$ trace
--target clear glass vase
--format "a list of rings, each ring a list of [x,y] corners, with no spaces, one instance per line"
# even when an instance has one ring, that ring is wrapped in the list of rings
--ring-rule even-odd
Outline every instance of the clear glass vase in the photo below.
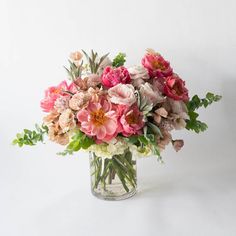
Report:
[[[94,152],[90,152],[90,164],[91,184],[91,188],[92,194],[101,199],[108,200],[122,200],[128,198],[132,196],[136,193],[137,182],[136,161],[131,151],[127,150],[122,154],[114,155],[110,158],[106,158],[99,156],[97,156]]]

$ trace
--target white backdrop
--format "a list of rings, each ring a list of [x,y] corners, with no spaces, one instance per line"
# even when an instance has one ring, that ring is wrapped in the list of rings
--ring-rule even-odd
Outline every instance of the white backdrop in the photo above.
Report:
[[[235,93],[236,81],[236,0],[167,0],[163,1],[157,0],[136,1],[121,0],[117,1],[65,0],[52,1],[46,0],[0,0],[0,79],[1,85],[0,100],[0,235],[9,236],[45,236],[109,235],[177,235],[236,236],[236,160],[235,151],[236,129],[236,97]],[[111,57],[120,51],[128,53],[127,64],[138,64],[147,47],[156,48],[166,59],[170,60],[175,70],[186,82],[192,96],[196,93],[202,96],[209,90],[223,95],[223,100],[218,104],[212,105],[207,111],[201,110],[201,118],[209,124],[209,130],[205,133],[197,135],[185,131],[176,133],[176,138],[185,137],[185,148],[177,154],[169,147],[163,155],[166,164],[161,165],[156,162],[155,158],[143,159],[138,162],[138,179],[140,191],[136,196],[126,201],[114,202],[101,201],[91,196],[89,179],[87,154],[81,152],[75,157],[58,157],[55,153],[63,149],[51,143],[30,148],[11,147],[10,143],[16,132],[26,128],[33,128],[35,121],[40,123],[43,115],[38,103],[42,98],[44,89],[63,80],[66,75],[62,66],[67,64],[67,57],[70,52],[79,49],[94,49],[101,53],[111,52]]]

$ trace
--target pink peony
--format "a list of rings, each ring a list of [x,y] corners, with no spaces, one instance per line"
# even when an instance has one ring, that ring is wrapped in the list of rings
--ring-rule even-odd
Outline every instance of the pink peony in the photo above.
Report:
[[[121,106],[119,110],[123,110],[123,112],[121,111],[118,112],[121,113],[120,122],[122,129],[122,134],[127,137],[136,134],[141,134],[142,132],[141,130],[144,125],[143,116],[141,112],[139,110],[136,104],[135,106],[129,107]]]
[[[172,68],[170,67],[170,63],[163,58],[160,54],[154,53],[156,54],[151,53],[147,53],[143,59],[142,60],[142,64],[148,71],[151,78],[158,77],[156,78],[163,77],[164,77],[172,75]]]
[[[119,104],[126,105],[130,106],[136,102],[136,97],[134,91],[135,93],[134,87],[130,84],[117,84],[117,85],[109,89],[108,90],[108,94],[110,97],[110,101],[115,104]]]
[[[179,76],[175,74],[175,75],[170,76],[166,78],[166,82],[164,88],[164,93],[166,96],[171,98],[175,100],[180,100],[185,101],[185,102],[189,100],[188,91],[186,87],[185,88],[185,83]]]
[[[89,105],[85,108],[84,108],[77,113],[77,118],[80,124],[80,128],[83,132],[89,136],[96,137],[98,140],[103,141],[108,141],[115,137],[117,134],[118,125],[116,113],[112,108],[112,106],[105,98],[101,99],[97,102],[90,101]]]
[[[63,91],[68,91],[69,89],[68,85],[67,85],[66,81],[62,81],[58,86],[53,86],[48,88],[45,92],[45,96],[43,100],[41,101],[40,105],[44,112],[50,112],[54,107],[55,101],[61,96],[69,96]]]
[[[131,82],[131,78],[128,71],[125,67],[122,66],[117,68],[113,68],[109,66],[105,68],[101,77],[102,83],[104,86],[109,88],[114,86],[120,83],[125,84],[127,84]]]

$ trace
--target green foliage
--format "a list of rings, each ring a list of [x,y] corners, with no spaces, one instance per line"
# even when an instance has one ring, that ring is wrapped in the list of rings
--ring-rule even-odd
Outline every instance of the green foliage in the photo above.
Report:
[[[159,161],[162,162],[162,158],[161,158],[159,149],[157,143],[157,138],[158,136],[162,137],[162,135],[158,127],[153,124],[149,122],[148,124],[151,124],[150,127],[145,126],[144,129],[144,135],[134,135],[123,139],[132,144],[137,146],[139,152],[141,153],[145,153],[146,151],[151,149],[153,154],[157,156]],[[155,132],[152,130],[155,129]]]
[[[112,66],[114,67],[118,67],[123,66],[126,61],[126,54],[122,53],[119,53],[113,60]]]
[[[194,111],[199,108],[203,106],[206,108],[206,107],[214,102],[220,101],[219,100],[223,97],[219,95],[215,95],[212,93],[208,92],[205,97],[206,98],[201,99],[197,96],[199,95],[194,95],[191,100],[187,103],[188,110],[193,111]]]
[[[187,121],[186,129],[195,131],[197,133],[205,131],[208,127],[207,124],[198,120],[197,119],[199,115],[195,110],[196,110],[201,107],[203,107],[205,108],[214,102],[220,101],[219,100],[223,97],[219,95],[215,95],[212,93],[208,92],[205,97],[205,98],[202,99],[197,96],[199,95],[194,95],[190,101],[187,104],[189,118]]]
[[[79,151],[82,147],[82,149],[88,149],[93,143],[94,145],[94,140],[85,135],[84,133],[78,130],[79,131],[76,131],[75,135],[73,135],[70,142],[67,146],[65,150],[63,152],[59,152],[58,155],[60,155],[64,156],[68,154],[71,155],[75,152]]]
[[[70,80],[71,79],[72,81],[76,80],[76,78],[80,77],[82,72],[83,61],[80,62],[82,63],[78,66],[73,62],[69,60],[68,61],[70,65],[69,69],[65,67],[64,67],[66,70],[68,74]]]
[[[208,127],[207,124],[198,120],[197,119],[198,115],[199,117],[198,113],[197,113],[193,111],[189,111],[188,114],[189,116],[189,120],[187,120],[186,129],[195,131],[197,133],[205,131]]]
[[[141,95],[139,91],[135,91],[135,94],[137,98],[137,101],[139,109],[143,114],[145,119],[148,115],[149,116],[151,109],[152,111],[153,106],[152,102],[150,105],[150,103],[146,97],[142,96]]]
[[[100,66],[105,59],[109,54],[110,53],[108,53],[104,55],[100,58],[98,57],[98,53],[93,51],[92,49],[91,51],[91,55],[89,56],[83,49],[82,51],[84,54],[88,62],[91,72],[91,73],[96,74]]]
[[[22,145],[27,145],[31,146],[35,145],[39,142],[43,142],[44,140],[44,135],[48,133],[48,127],[43,125],[40,127],[37,123],[35,126],[36,130],[32,130],[24,129],[22,133],[18,133],[12,143],[13,145],[17,145],[20,147],[24,146]]]

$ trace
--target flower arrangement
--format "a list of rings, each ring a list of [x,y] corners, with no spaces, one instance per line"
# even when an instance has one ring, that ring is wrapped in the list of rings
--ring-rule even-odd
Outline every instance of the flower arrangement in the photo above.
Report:
[[[43,111],[47,113],[41,126],[37,125],[35,131],[26,129],[14,139],[13,144],[24,145],[34,145],[38,142],[43,142],[45,134],[52,141],[66,146],[64,151],[58,154],[63,155],[70,155],[80,150],[86,150],[92,152],[95,157],[102,157],[108,160],[101,164],[99,158],[92,160],[95,167],[95,186],[102,182],[104,187],[106,179],[114,179],[115,172],[128,192],[126,181],[132,185],[136,184],[134,175],[133,161],[129,153],[135,153],[143,156],[156,155],[159,161],[163,161],[160,154],[170,142],[177,152],[185,145],[183,139],[173,139],[171,133],[174,130],[186,129],[197,133],[207,130],[207,125],[198,119],[197,108],[206,107],[212,103],[220,100],[221,96],[208,92],[204,98],[200,98],[195,94],[190,100],[188,90],[183,80],[173,70],[169,62],[164,59],[160,54],[149,48],[141,61],[141,65],[130,67],[125,67],[126,57],[124,53],[120,53],[111,61],[107,54],[101,57],[92,50],[90,55],[84,51],[72,53],[69,60],[69,68],[65,68],[71,83],[63,81],[59,84],[48,88],[40,104]]]

